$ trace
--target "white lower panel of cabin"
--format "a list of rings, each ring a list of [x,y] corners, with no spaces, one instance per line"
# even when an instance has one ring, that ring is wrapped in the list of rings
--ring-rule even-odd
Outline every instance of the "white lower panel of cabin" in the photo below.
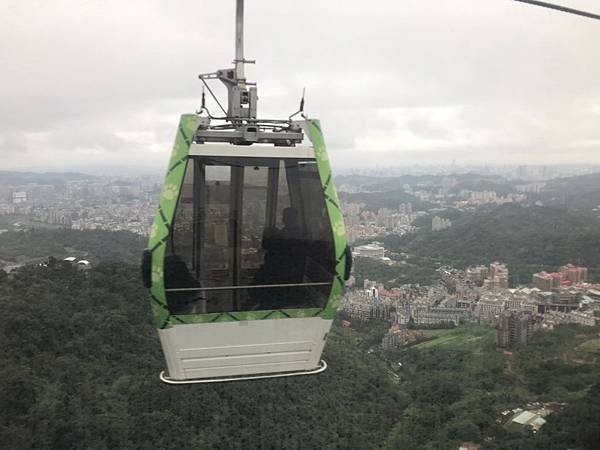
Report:
[[[235,322],[176,325],[168,329],[158,330],[170,378],[176,380],[186,380],[203,378],[313,370],[318,367],[326,338],[333,321],[319,318],[294,318]]]

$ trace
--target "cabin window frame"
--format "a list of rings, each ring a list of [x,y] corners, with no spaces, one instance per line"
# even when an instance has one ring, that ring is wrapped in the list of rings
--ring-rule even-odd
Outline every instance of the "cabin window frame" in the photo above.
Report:
[[[327,304],[330,288],[334,282],[336,274],[336,265],[335,245],[332,226],[315,159],[305,158],[299,159],[270,157],[261,157],[193,156],[189,158],[184,180],[188,179],[188,171],[191,166],[193,184],[192,265],[191,269],[200,286],[168,288],[165,283],[165,291],[168,299],[170,293],[196,292],[202,297],[205,293],[213,291],[231,291],[232,296],[231,308],[213,310],[205,304],[199,311],[175,311],[169,306],[172,314],[196,314],[220,312],[236,312],[251,311],[256,309],[243,307],[241,297],[245,291],[260,289],[285,289],[298,288],[313,289],[319,292],[320,299],[316,304],[294,305],[282,305],[277,308],[261,307],[257,310],[312,308],[324,308]],[[245,179],[243,170],[253,166],[267,168],[264,230],[275,228],[278,213],[280,185],[284,176],[290,205],[297,209],[304,230],[308,229],[307,202],[320,202],[322,229],[325,221],[328,234],[326,241],[329,246],[329,261],[312,261],[317,265],[328,266],[326,281],[291,283],[242,284],[242,234]],[[205,248],[201,243],[206,241],[206,214],[209,203],[206,170],[208,166],[229,167],[229,218],[227,235],[230,266],[232,271],[229,286],[202,286],[201,270],[202,252]],[[311,182],[318,185],[321,199],[303,199],[301,166],[314,165]],[[178,203],[170,237],[171,249],[178,253],[174,235],[176,227]],[[309,276],[304,269],[303,278]],[[311,243],[317,244],[313,235]]]

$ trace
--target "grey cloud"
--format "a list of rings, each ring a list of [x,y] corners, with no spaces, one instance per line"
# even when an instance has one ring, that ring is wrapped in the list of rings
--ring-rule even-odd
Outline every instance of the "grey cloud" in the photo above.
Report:
[[[437,140],[451,138],[452,134],[452,130],[448,127],[444,127],[443,125],[437,124],[428,117],[419,117],[417,116],[407,121],[406,126],[415,134],[424,137]]]
[[[333,161],[341,165],[386,165],[401,159],[420,163],[457,160],[538,162],[541,153],[548,163],[563,163],[567,147],[570,157],[598,161],[592,150],[599,137],[600,60],[595,57],[600,31],[598,23],[507,1],[473,0],[391,2],[384,0],[338,2],[330,0],[280,1],[254,0],[246,3],[246,55],[259,63],[248,67],[248,78],[258,80],[261,112],[268,117],[288,115],[296,108],[302,87],[307,87],[307,110],[322,119]],[[29,152],[31,168],[45,169],[43,164],[84,164],[106,152],[106,162],[134,168],[137,164],[161,170],[167,158],[178,115],[198,108],[201,86],[195,75],[230,65],[233,54],[233,0],[227,2],[186,0],[172,4],[157,0],[124,2],[60,0],[31,4],[10,0],[0,4],[0,26],[3,30],[0,51],[3,81],[0,85],[0,167],[22,167],[18,152]],[[571,6],[597,11],[595,0],[573,0]],[[47,146],[35,146],[39,133],[46,133]],[[150,145],[152,155],[139,163]],[[440,112],[457,111],[449,117]],[[53,152],[54,159],[40,153]]]

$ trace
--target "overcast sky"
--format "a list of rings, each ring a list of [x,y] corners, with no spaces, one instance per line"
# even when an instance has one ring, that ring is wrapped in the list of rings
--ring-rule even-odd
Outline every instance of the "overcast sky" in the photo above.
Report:
[[[307,87],[306,112],[321,119],[333,162],[340,168],[442,163],[473,164],[523,164],[600,163],[600,22],[506,0],[372,0],[368,1],[301,0],[246,0],[246,57],[258,61],[247,69],[248,79],[258,81],[260,117],[285,117],[295,110],[303,87]],[[180,113],[195,111],[199,107],[201,86],[196,74],[230,66],[234,50],[234,0],[157,1],[29,0],[0,0],[0,169],[31,170],[77,170],[102,173],[159,172],[165,168]],[[564,5],[600,13],[600,3],[595,0],[555,0]]]

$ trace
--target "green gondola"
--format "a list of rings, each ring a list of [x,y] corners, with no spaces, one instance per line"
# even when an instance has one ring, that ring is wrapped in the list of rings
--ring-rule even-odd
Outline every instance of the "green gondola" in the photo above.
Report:
[[[236,67],[200,76],[201,80],[220,79],[228,89],[229,101],[225,117],[220,120],[211,115],[204,102],[200,114],[186,114],[181,117],[148,247],[144,253],[142,271],[145,285],[150,289],[153,311],[168,369],[160,379],[173,384],[237,380],[318,373],[325,369],[321,354],[348,277],[351,263],[342,216],[319,121],[311,119],[260,120],[256,118],[256,88],[245,81],[242,42],[243,0],[237,0]]]

